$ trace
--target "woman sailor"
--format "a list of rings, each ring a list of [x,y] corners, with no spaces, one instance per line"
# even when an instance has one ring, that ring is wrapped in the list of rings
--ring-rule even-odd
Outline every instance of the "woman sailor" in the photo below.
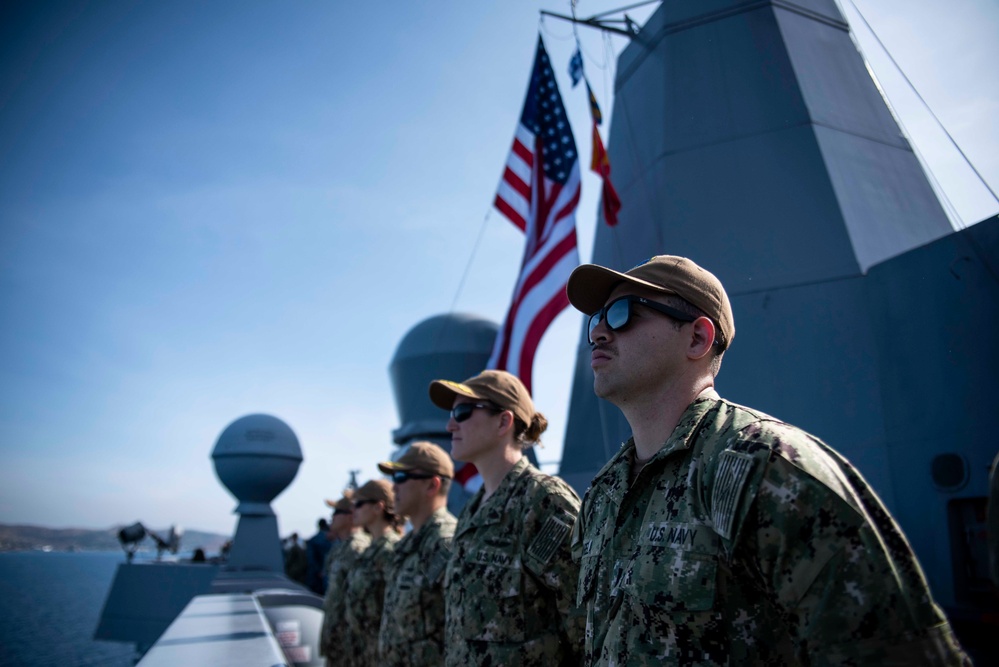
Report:
[[[447,427],[452,436],[452,458],[476,465],[484,483],[460,514],[445,575],[446,614],[445,637],[447,667],[482,665],[517,665],[524,666],[579,665],[584,620],[574,609],[579,567],[571,560],[569,538],[580,504],[577,494],[561,479],[543,474],[529,463],[523,451],[538,441],[548,422],[543,415],[536,411],[529,394],[518,378],[504,371],[487,371],[460,383],[440,379],[430,384],[430,399],[439,407],[451,411]]]
[[[347,631],[355,648],[352,655],[340,656],[345,664],[360,667],[378,667],[378,641],[387,573],[391,564],[395,544],[400,538],[400,519],[394,512],[394,496],[391,483],[386,480],[370,480],[354,493],[353,522],[371,535],[371,545],[358,556],[346,579],[345,600],[345,616]],[[338,659],[334,654],[330,661],[336,664]]]

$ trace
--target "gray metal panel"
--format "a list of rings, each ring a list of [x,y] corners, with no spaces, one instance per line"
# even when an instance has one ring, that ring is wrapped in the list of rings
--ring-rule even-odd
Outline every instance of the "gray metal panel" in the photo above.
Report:
[[[879,360],[874,331],[867,317],[867,297],[861,277],[762,292],[733,298],[737,334],[731,350],[725,355],[718,379],[719,393],[730,400],[761,410],[813,433],[849,458],[860,468],[891,509],[894,504],[893,478],[882,445],[885,438],[883,409],[879,387]]]
[[[758,0],[673,0],[663,3],[657,13],[662,13],[662,21],[664,25],[669,25],[707,19],[720,14],[742,11],[771,3]],[[840,22],[844,21],[835,0],[777,0],[773,4],[824,17],[830,20]]]
[[[305,587],[293,581],[281,572],[272,572],[256,571],[248,572],[223,569],[212,582],[210,592],[215,594],[228,593],[251,593],[263,589],[279,589],[305,595],[313,595]]]
[[[142,650],[154,643],[175,618],[195,595],[208,592],[211,588],[211,582],[219,570],[217,566],[207,564],[125,563],[119,566],[107,597],[95,635],[95,639],[136,643]]]
[[[770,6],[756,3],[750,10],[692,26],[665,36],[636,70],[619,73],[614,108],[614,121],[609,138],[616,187],[627,188],[646,166],[662,156],[751,135],[808,123],[808,114],[796,82],[796,76],[781,41],[776,20]],[[624,141],[629,143],[627,160],[615,160],[613,149]]]
[[[892,508],[918,554],[938,598],[950,605],[954,602],[950,546],[938,529],[947,523],[947,502],[952,499],[987,496],[987,471],[999,445],[994,432],[999,392],[999,353],[994,342],[999,323],[999,217],[987,221],[872,268],[866,280],[872,326],[875,330],[881,364],[880,388],[885,406],[886,452],[899,489]],[[935,487],[930,476],[930,462],[935,455],[949,452],[960,453],[968,462],[971,474],[967,486],[950,494]]]
[[[900,130],[848,33],[796,13],[777,7],[775,14],[828,170],[835,189],[860,267],[865,271],[872,265],[939,238],[953,231],[915,156]]]
[[[715,257],[752,256],[764,245],[768,254],[799,262],[796,270],[764,278],[763,286],[845,276],[945,235],[952,229],[845,28],[790,9],[789,3],[732,3],[740,11],[707,16],[664,34],[638,68],[620,72],[609,146],[617,187],[624,203],[618,234],[628,235],[624,225],[648,227],[636,233],[641,237],[614,240],[598,228],[595,261],[604,246],[615,250],[622,265],[630,265],[626,248],[639,247],[637,258],[647,257],[652,249],[670,248],[669,229],[686,238],[723,217],[738,215],[746,222],[733,235],[727,230]],[[731,290],[751,289],[755,286],[728,283]],[[849,241],[848,245],[827,242],[837,235]],[[760,281],[760,271],[754,268],[746,278]]]
[[[284,564],[276,516],[243,515],[239,518],[229,558],[229,567],[238,570],[253,570],[283,572]]]
[[[673,0],[662,4],[643,26],[639,35],[624,51],[619,58],[618,71],[629,70],[639,65],[644,57],[653,49],[664,35],[700,23],[714,20],[724,16],[749,11],[770,3],[759,0]],[[845,21],[835,0],[787,0],[773,4],[821,17],[830,22],[842,25]]]
[[[287,664],[286,658],[274,636],[266,618],[252,597],[248,595],[207,595],[194,598],[174,621],[156,644],[139,663],[139,667],[175,667],[179,665],[204,665],[242,667],[270,667]]]
[[[790,11],[778,5],[773,12],[798,86],[811,120],[815,124],[834,128],[905,149],[909,147],[854,42],[846,29],[839,29],[804,15]]]
[[[859,266],[864,272],[874,265],[947,235],[953,231],[944,211],[928,183],[920,166],[911,151],[824,127],[816,127],[815,132],[821,152],[825,156],[828,172],[845,226],[849,234]]]
[[[804,126],[703,147],[668,156],[647,167],[640,182],[621,191],[623,206],[618,227],[598,225],[592,261],[618,268],[629,268],[657,253],[682,254],[714,270],[732,295],[776,287],[858,275],[859,269],[813,129]],[[627,144],[621,144],[623,158],[627,158]]]

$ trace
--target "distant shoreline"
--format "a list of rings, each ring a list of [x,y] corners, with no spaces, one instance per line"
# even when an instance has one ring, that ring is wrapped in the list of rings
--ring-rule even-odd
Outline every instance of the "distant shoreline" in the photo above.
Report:
[[[121,548],[117,536],[118,532],[122,526],[115,526],[101,530],[70,528],[49,528],[40,526],[0,524],[0,553],[23,552],[120,552]],[[218,552],[225,541],[230,540],[230,536],[195,530],[184,531],[181,540],[181,551],[189,551],[199,547],[209,554]],[[151,541],[148,546],[143,544],[139,549],[138,553],[156,553]],[[166,535],[168,529],[161,532]]]

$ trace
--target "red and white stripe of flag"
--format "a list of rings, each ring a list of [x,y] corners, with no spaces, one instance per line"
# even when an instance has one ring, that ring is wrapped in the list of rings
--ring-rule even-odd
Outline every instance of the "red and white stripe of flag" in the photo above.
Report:
[[[514,141],[495,200],[495,206],[527,235],[527,241],[521,269],[506,318],[495,343],[488,367],[508,370],[519,377],[526,387],[531,390],[533,360],[543,333],[555,318],[568,304],[565,288],[570,273],[579,263],[575,226],[575,211],[580,197],[580,174],[578,158],[573,161],[568,181],[563,185],[546,179],[538,157],[542,149],[533,132],[519,123]]]

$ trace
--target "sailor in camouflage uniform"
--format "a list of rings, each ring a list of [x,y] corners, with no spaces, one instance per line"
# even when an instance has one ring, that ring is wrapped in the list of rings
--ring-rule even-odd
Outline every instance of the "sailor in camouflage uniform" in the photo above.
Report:
[[[353,506],[352,493],[348,493],[335,503],[331,529],[338,540],[327,560],[329,564],[327,572],[328,584],[324,600],[324,618],[320,641],[320,655],[325,656],[328,667],[351,667],[356,663],[351,659],[360,652],[360,648],[353,645],[352,636],[347,632],[345,614],[346,577],[357,558],[370,544],[370,536],[353,524]]]
[[[443,585],[444,570],[450,555],[450,544],[455,530],[456,518],[447,510],[447,499],[454,468],[450,455],[437,445],[429,442],[416,442],[409,445],[397,461],[380,463],[379,470],[392,476],[397,513],[408,517],[413,529],[396,544],[386,587],[379,639],[379,664],[383,667],[418,667],[443,665],[445,608]]]
[[[579,567],[571,559],[569,538],[579,507],[578,495],[561,479],[540,473],[523,454],[523,449],[537,442],[548,421],[536,410],[526,389],[517,377],[503,371],[487,371],[462,383],[440,380],[431,383],[430,396],[435,405],[452,411],[447,427],[452,436],[452,457],[476,465],[484,485],[466,505],[459,517],[445,578],[446,612],[446,663],[449,667],[488,666],[554,667],[580,665],[583,619],[573,604]]]
[[[347,574],[345,598],[346,612],[346,628],[351,637],[352,664],[362,667],[378,667],[378,639],[386,581],[395,545],[399,541],[398,518],[394,512],[394,498],[391,484],[385,480],[371,480],[360,487],[355,494],[354,511],[354,524],[363,527],[371,536],[371,545],[359,555],[353,567]]]
[[[842,457],[811,435],[764,414],[721,399],[713,390],[714,378],[735,331],[729,299],[716,277],[685,258],[658,256],[624,274],[594,265],[582,265],[570,276],[567,292],[572,305],[590,316],[589,329],[595,393],[620,407],[634,435],[597,475],[586,494],[573,537],[573,552],[582,561],[577,600],[586,613],[586,665],[827,665],[969,665],[941,610],[934,604],[918,562],[898,526],[863,477]]]
[[[333,511],[331,519],[327,524],[328,528],[326,536],[330,546],[325,555],[321,568],[321,577],[323,582],[324,598],[325,596],[325,591],[328,587],[330,569],[334,552],[341,542],[339,535],[333,524],[333,518],[337,517],[336,510],[338,502],[327,499],[323,502]]]

